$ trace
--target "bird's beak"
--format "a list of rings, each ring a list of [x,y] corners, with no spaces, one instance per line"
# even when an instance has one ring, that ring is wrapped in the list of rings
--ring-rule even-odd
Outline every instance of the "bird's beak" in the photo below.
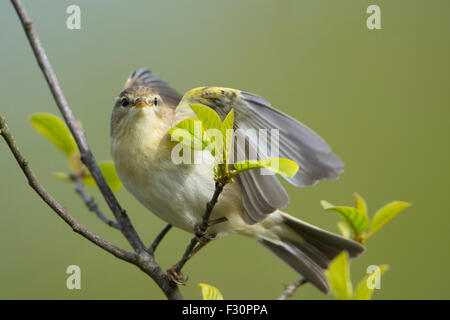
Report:
[[[150,107],[150,106],[147,101],[146,98],[142,97],[140,97],[135,100],[134,107],[139,108]]]

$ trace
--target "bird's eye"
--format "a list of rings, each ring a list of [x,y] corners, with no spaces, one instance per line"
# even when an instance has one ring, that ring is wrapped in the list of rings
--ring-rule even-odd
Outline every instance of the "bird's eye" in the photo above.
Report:
[[[158,100],[158,99],[156,96],[154,99],[154,106],[157,106]]]
[[[125,107],[129,105],[129,102],[127,98],[122,98],[121,103],[122,107]]]

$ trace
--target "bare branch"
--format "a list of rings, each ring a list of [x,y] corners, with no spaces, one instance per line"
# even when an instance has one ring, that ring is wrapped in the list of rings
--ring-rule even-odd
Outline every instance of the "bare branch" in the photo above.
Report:
[[[303,278],[299,280],[286,287],[278,299],[279,300],[286,300],[292,296],[299,287],[308,282],[307,281],[305,278]]]
[[[87,195],[84,190],[83,185],[82,179],[80,177],[76,176],[73,178],[75,179],[75,183],[76,185],[75,190],[80,196],[87,207],[90,211],[95,213],[98,217],[100,219],[108,225],[119,230],[120,230],[120,227],[118,223],[114,221],[107,218],[99,208],[93,197]]]
[[[154,240],[152,244],[147,251],[150,255],[154,255],[154,253],[157,247],[164,237],[169,231],[172,227],[172,225],[168,224],[163,228],[163,229],[157,236]]]
[[[207,203],[205,212],[202,218],[202,222],[200,226],[200,231],[205,233],[209,225],[210,219],[210,217],[215,206],[218,200],[219,195],[220,195],[223,190],[224,186],[229,182],[228,180],[224,180],[224,182],[220,181],[216,181],[215,187],[215,191],[210,201]]]
[[[20,154],[12,138],[5,139],[13,152],[18,162],[28,179],[30,184],[47,204],[77,232],[81,234],[94,243],[120,258],[136,265],[153,279],[169,299],[184,299],[175,284],[173,284],[162,270],[152,255],[148,254],[146,247],[134,228],[125,211],[120,205],[105,180],[89,147],[83,131],[79,126],[67,102],[53,70],[31,21],[27,14],[23,5],[20,0],[11,0],[20,20],[38,63],[48,84],[55,101],[65,121],[75,140],[80,152],[82,162],[86,165],[118,223],[120,230],[136,253],[130,253],[113,245],[97,236],[73,219],[64,208],[55,201],[37,181],[29,168],[27,163]],[[3,135],[3,131],[8,132],[5,121],[3,116],[3,125],[0,129],[4,138],[8,136],[7,132]]]
[[[174,284],[170,282],[167,276],[162,270],[153,257],[146,252],[136,253],[129,252],[116,246],[100,237],[92,232],[83,225],[78,222],[66,209],[53,198],[39,182],[32,171],[27,161],[20,152],[15,141],[10,132],[4,116],[0,113],[0,134],[6,142],[27,179],[29,184],[36,192],[49,206],[59,216],[76,232],[84,237],[99,247],[114,255],[118,258],[133,264],[137,266],[154,280],[169,299],[183,299],[182,295]]]
[[[56,103],[65,121],[75,140],[80,152],[82,162],[86,165],[92,176],[96,182],[102,194],[118,222],[121,227],[121,231],[136,252],[141,252],[147,249],[132,225],[124,209],[122,208],[113,194],[101,172],[89,147],[83,131],[79,126],[69,106],[49,61],[31,21],[27,14],[23,5],[20,0],[11,0],[12,3],[18,15],[38,63],[44,75]]]
[[[53,198],[38,181],[30,168],[27,160],[23,157],[18,148],[16,143],[11,134],[6,124],[6,121],[4,116],[0,114],[0,134],[6,142],[27,179],[29,184],[44,201],[76,232],[80,234],[98,246],[114,255],[115,256],[123,260],[133,263],[137,260],[137,254],[129,252],[122,249],[101,238],[90,231],[71,216],[70,213]]]

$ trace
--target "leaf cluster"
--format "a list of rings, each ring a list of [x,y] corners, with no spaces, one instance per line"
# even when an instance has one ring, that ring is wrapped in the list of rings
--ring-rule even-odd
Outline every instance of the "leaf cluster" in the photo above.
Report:
[[[341,217],[343,221],[338,223],[338,228],[343,236],[363,244],[377,232],[400,213],[410,206],[409,202],[395,201],[389,203],[381,208],[376,212],[371,221],[367,213],[367,206],[366,202],[359,194],[355,193],[355,206],[336,206],[326,201],[322,200],[320,205],[326,210],[337,212]],[[350,299],[361,300],[367,300],[371,299],[375,287],[368,285],[373,276],[380,277],[389,269],[389,265],[379,265],[363,278],[359,283],[353,294],[353,286],[350,279],[350,264],[348,254],[345,250],[333,260],[325,272],[331,286],[332,291],[336,298],[346,300]],[[380,274],[373,274],[378,271]]]
[[[90,186],[97,186],[89,171],[86,169],[81,160],[78,148],[66,124],[58,117],[49,113],[38,113],[30,116],[30,121],[33,127],[67,157],[70,171],[69,173],[55,172],[55,177],[62,181],[71,182],[76,182],[77,178],[81,179],[84,184]],[[113,192],[119,191],[122,185],[115,169],[114,163],[110,162],[99,162],[99,167],[107,182]]]

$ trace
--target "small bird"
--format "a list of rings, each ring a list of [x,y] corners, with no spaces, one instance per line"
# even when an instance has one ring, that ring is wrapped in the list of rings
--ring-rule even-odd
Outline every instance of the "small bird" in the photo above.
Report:
[[[197,117],[188,104],[201,104],[214,109],[222,119],[234,108],[234,129],[279,129],[279,157],[290,159],[298,163],[300,168],[294,177],[286,179],[293,185],[300,187],[314,184],[323,179],[336,179],[343,170],[343,164],[321,137],[301,123],[272,107],[269,102],[259,96],[239,90],[219,87],[202,87],[190,90],[182,97],[166,83],[147,69],[131,73],[123,90],[116,99],[111,118],[110,129],[111,141],[110,150],[118,175],[126,189],[145,207],[171,225],[192,233],[201,222],[206,203],[210,201],[215,189],[214,174],[214,161],[204,161],[200,164],[173,163],[171,155],[175,142],[170,139],[169,130],[183,119]],[[275,175],[267,175],[256,169],[240,173],[233,182],[225,186],[212,212],[211,219],[227,218],[224,222],[215,224],[207,229],[207,235],[213,237],[233,233],[253,238],[303,276],[306,280],[326,294],[331,290],[324,271],[334,257],[345,249],[351,257],[356,257],[365,250],[360,244],[309,224],[281,211],[289,202],[289,197]],[[262,149],[250,136],[248,146],[254,149],[261,158],[267,157],[267,150]],[[213,157],[208,151],[198,151],[206,153],[204,157]]]

